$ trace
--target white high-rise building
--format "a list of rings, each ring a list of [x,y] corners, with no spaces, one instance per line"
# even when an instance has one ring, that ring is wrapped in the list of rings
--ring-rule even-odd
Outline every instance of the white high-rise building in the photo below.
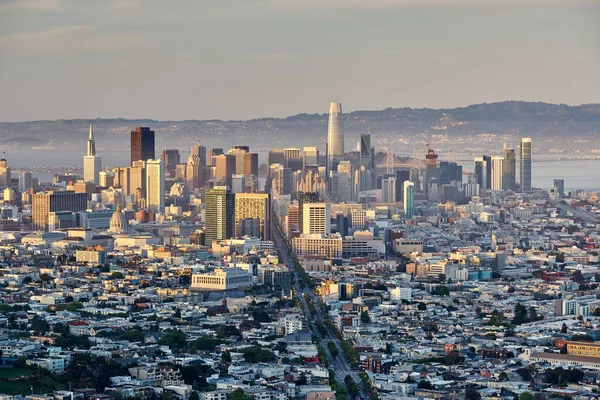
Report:
[[[532,159],[532,142],[531,138],[521,138],[520,159],[520,178],[521,192],[531,192],[532,188],[532,171],[531,167]]]
[[[305,203],[303,206],[303,234],[319,234],[328,235],[330,232],[330,203]]]
[[[404,199],[404,213],[406,218],[412,218],[414,215],[414,201],[415,187],[414,183],[409,181],[405,181],[403,189]]]
[[[98,186],[99,182],[99,174],[102,167],[102,159],[96,155],[95,143],[93,135],[93,126],[94,125],[90,124],[89,131],[89,135],[87,143],[87,149],[86,154],[84,157],[84,180],[87,182],[91,182]]]
[[[503,163],[504,159],[502,157],[494,156],[491,159],[492,166],[491,171],[491,190],[496,190],[498,191],[503,189]]]
[[[337,163],[344,159],[344,138],[342,124],[342,108],[341,103],[333,101],[330,105],[327,142],[327,176],[329,176],[329,172],[337,170]]]
[[[159,159],[155,160],[150,159],[146,161],[146,207],[149,211],[153,211],[159,213],[164,213],[165,209],[165,178],[164,161]]]
[[[232,187],[231,189],[232,193],[244,193],[246,190],[246,177],[243,175],[233,175],[232,178]]]

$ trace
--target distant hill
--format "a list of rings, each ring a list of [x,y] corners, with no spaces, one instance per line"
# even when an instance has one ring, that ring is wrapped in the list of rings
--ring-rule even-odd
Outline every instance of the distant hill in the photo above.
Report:
[[[373,144],[379,148],[389,147],[397,151],[409,152],[414,147],[422,147],[425,141],[433,134],[433,142],[446,149],[456,145],[459,150],[478,151],[480,147],[499,146],[506,141],[514,143],[524,136],[533,137],[540,146],[545,145],[549,151],[558,146],[567,146],[569,151],[589,151],[591,147],[600,149],[600,104],[573,106],[535,102],[508,101],[496,103],[486,103],[451,109],[433,109],[391,108],[375,111],[354,111],[344,115],[344,126],[347,150],[353,149],[360,133],[366,133],[370,127]],[[256,151],[265,151],[269,148],[317,145],[324,150],[327,128],[327,114],[298,114],[284,118],[263,118],[244,121],[196,120],[178,121],[158,121],[149,119],[131,120],[119,118],[93,120],[99,151],[123,151],[129,148],[128,132],[136,126],[149,126],[157,132],[157,150],[164,148],[187,148],[198,141],[209,147],[226,147],[236,144],[248,144]],[[73,120],[35,121],[12,123],[0,123],[0,148],[4,150],[46,147],[76,152],[84,148],[90,120],[77,119]]]

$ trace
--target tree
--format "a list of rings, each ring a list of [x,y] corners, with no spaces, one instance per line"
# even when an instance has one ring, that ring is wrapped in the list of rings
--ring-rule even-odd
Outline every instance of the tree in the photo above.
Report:
[[[424,311],[427,310],[427,305],[425,303],[421,302],[420,301],[417,305],[417,309],[420,311]]]
[[[559,252],[556,256],[555,258],[555,262],[558,263],[564,263],[565,261],[565,256],[563,252]]]
[[[360,315],[360,319],[362,323],[366,324],[371,322],[370,315],[369,317],[368,311],[362,311]]]
[[[197,391],[193,391],[190,395],[189,399],[187,400],[200,400],[200,399],[199,395]]]
[[[231,355],[229,351],[226,351],[222,353],[221,358],[221,362],[226,363],[231,363]]]
[[[306,385],[308,381],[306,375],[305,376],[303,372],[299,377],[294,383],[298,386]]]
[[[532,322],[537,321],[543,319],[543,316],[538,315],[536,310],[535,307],[531,306],[528,311],[528,318],[529,322]]]
[[[253,400],[253,397],[248,395],[244,394],[244,391],[242,389],[238,389],[233,392],[228,394],[227,396],[227,400]]]
[[[420,389],[433,390],[434,388],[430,381],[425,380],[421,380],[418,384],[418,388]]]
[[[463,361],[463,358],[457,350],[453,350],[446,354],[444,361],[446,365],[454,365],[458,364]]]
[[[533,400],[533,398],[534,398],[532,394],[526,391],[524,392],[522,392],[519,396],[519,400]]]
[[[566,324],[567,323],[563,323],[561,329],[561,333],[568,333],[568,328]]]
[[[112,272],[111,277],[113,279],[123,279],[124,277],[123,273],[117,271],[113,271],[115,272]]]
[[[526,322],[527,322],[527,311],[525,307],[520,303],[517,303],[515,307],[514,313],[514,317],[512,321],[513,325],[520,325]]]
[[[465,391],[465,400],[480,400],[481,398],[481,394],[476,390],[472,388],[467,388]]]
[[[37,335],[46,333],[50,330],[50,326],[48,322],[44,319],[36,315],[32,318],[31,323],[31,328]]]
[[[333,342],[329,341],[327,345],[329,351],[334,360],[336,359],[339,354],[339,352],[336,346]]]

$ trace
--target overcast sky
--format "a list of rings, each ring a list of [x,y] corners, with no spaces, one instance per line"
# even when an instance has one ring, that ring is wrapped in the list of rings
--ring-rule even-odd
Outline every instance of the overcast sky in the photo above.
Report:
[[[342,101],[344,111],[398,107],[449,107],[504,100],[526,100],[573,104],[600,102],[600,0],[0,0],[0,121],[16,121],[40,119],[115,117],[164,119],[243,119],[267,116],[286,116],[304,112],[327,113],[330,100]]]

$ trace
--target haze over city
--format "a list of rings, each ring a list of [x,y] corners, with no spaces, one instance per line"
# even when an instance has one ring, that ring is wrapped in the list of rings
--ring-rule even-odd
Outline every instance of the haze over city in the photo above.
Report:
[[[83,118],[149,118],[159,120],[209,119],[245,119],[322,112],[329,100],[343,100],[346,111],[406,107],[450,108],[483,102],[522,100],[572,104],[598,103],[600,82],[600,3],[593,0],[477,0],[374,0],[370,1],[344,0],[163,1],[117,0],[95,1],[62,0],[2,0],[0,10],[0,121]]]

